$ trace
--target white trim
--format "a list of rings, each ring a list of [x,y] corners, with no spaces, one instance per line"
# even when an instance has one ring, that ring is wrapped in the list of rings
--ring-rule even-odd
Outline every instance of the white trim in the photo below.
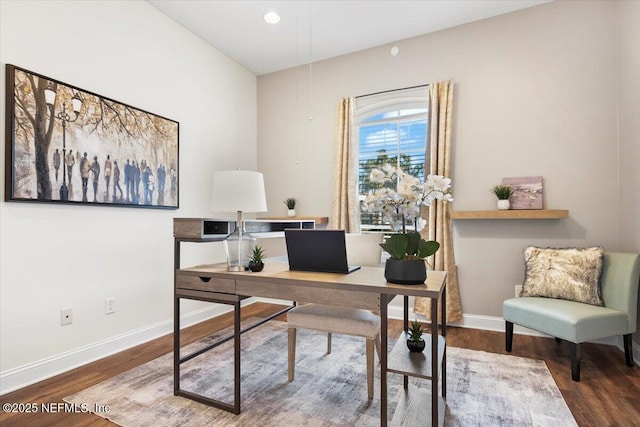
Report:
[[[504,332],[505,328],[504,318],[499,317],[470,314],[463,314],[463,320],[455,322],[447,322],[447,325],[458,327],[500,332]],[[608,345],[613,345],[623,352],[624,352],[623,340],[621,336],[614,336],[592,341],[594,343]],[[514,325],[514,334],[551,338],[552,337],[540,332],[517,325]],[[400,320],[403,319],[403,308],[399,306],[388,306],[388,318]],[[276,300],[265,298],[254,297],[254,302],[261,302],[286,305],[290,305],[292,301]],[[633,342],[634,362],[640,366],[640,344]],[[409,314],[409,319],[415,318],[425,320],[425,316],[415,313],[410,307]]]
[[[168,334],[173,331],[173,318],[93,343],[15,368],[0,372],[0,396],[8,393],[103,358],[136,346]],[[181,329],[185,328],[231,311],[233,309],[226,305],[216,304],[183,315],[181,319]],[[241,304],[245,306],[254,302],[254,298],[249,298]]]
[[[63,353],[15,368],[0,372],[0,395],[5,394],[73,369],[171,333],[173,329],[173,318],[132,331]],[[462,321],[449,323],[452,326],[500,332],[504,332],[504,319],[497,317],[468,314],[464,314]],[[181,320],[182,329],[231,311],[229,306],[216,304],[184,315]],[[253,297],[242,301],[242,307],[258,302],[287,305],[291,304],[291,301]],[[622,336],[594,341],[601,344],[614,345],[624,352]],[[514,333],[519,334],[547,337],[547,335],[515,325]],[[398,319],[403,319],[403,311],[401,307],[395,306],[389,306],[389,318]],[[640,366],[640,344],[633,343],[634,362]],[[424,319],[424,316],[414,314],[411,309],[408,317]]]
[[[456,322],[447,322],[447,325],[458,327],[500,332],[504,332],[505,328],[504,319],[499,317],[469,314],[463,314],[463,320]],[[598,344],[613,345],[623,352],[624,352],[623,340],[622,336],[616,336],[590,341]],[[551,336],[518,325],[514,325],[514,334],[535,336],[552,338]],[[389,306],[389,318],[398,319],[403,319],[403,314],[402,307],[394,306]],[[634,356],[634,363],[640,366],[640,344],[634,342],[632,345]],[[415,314],[410,308],[409,313],[409,318],[426,319],[421,314]]]

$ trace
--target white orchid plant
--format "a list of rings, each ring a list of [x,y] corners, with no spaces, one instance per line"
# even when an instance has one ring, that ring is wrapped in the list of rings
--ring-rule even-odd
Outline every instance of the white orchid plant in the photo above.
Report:
[[[400,168],[386,163],[379,169],[375,168],[370,172],[369,180],[383,187],[369,192],[364,199],[362,210],[368,213],[381,213],[383,222],[389,222],[395,231],[401,230],[405,232],[405,223],[415,223],[416,231],[422,231],[427,221],[421,218],[421,212],[422,206],[431,206],[434,200],[454,201],[451,192],[451,180],[441,175],[429,174],[423,183],[416,177],[406,173]],[[390,187],[397,183],[396,190]]]

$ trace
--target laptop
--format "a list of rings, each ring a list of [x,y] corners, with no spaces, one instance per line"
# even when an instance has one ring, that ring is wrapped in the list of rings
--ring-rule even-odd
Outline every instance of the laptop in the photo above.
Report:
[[[285,229],[285,238],[288,256],[290,270],[321,272],[342,273],[346,274],[360,269],[360,266],[349,266],[347,260],[345,237],[345,230]]]

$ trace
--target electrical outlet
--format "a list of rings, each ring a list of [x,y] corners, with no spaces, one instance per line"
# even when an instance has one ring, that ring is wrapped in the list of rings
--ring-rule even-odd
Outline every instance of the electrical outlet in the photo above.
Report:
[[[115,297],[110,297],[105,299],[105,314],[110,314],[115,313]]]
[[[520,297],[520,294],[522,290],[522,285],[516,285],[515,288],[515,297]]]
[[[65,309],[61,309],[60,312],[60,322],[61,326],[72,324],[73,319],[72,312],[72,308],[67,308]]]

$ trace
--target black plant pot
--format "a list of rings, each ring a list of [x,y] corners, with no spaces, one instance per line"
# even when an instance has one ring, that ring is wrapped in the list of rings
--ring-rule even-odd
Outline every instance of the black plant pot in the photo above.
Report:
[[[264,267],[264,263],[261,261],[262,262],[249,261],[248,269],[253,272],[258,272],[262,271]]]
[[[386,261],[385,272],[385,279],[391,283],[407,285],[412,285],[423,284],[427,278],[426,267],[424,260],[401,260],[389,259]]]
[[[410,351],[414,353],[418,353],[422,352],[425,348],[426,344],[424,340],[418,341],[412,341],[408,339],[407,340],[407,346]]]

